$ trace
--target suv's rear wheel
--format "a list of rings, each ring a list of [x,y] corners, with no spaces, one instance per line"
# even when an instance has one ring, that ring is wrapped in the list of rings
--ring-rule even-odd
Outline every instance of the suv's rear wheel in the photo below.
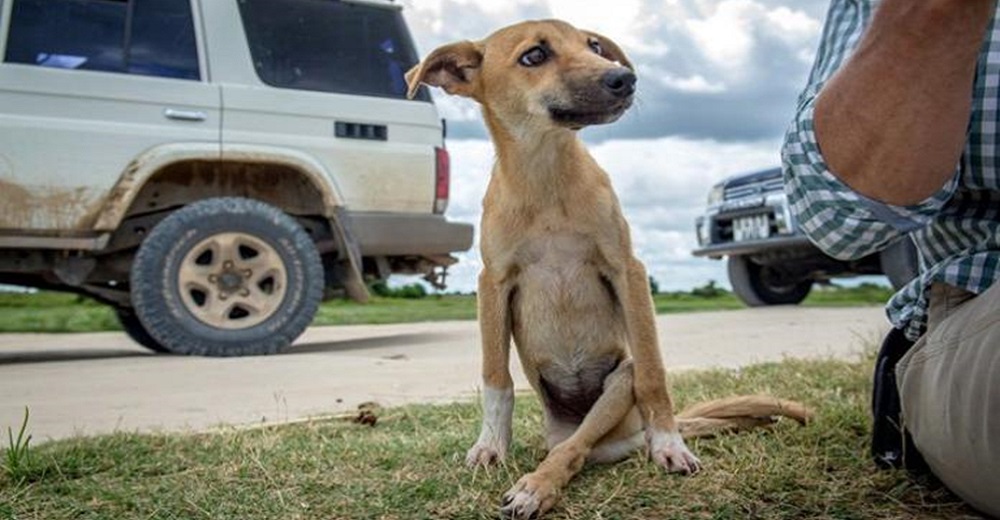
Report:
[[[131,279],[132,303],[139,320],[151,337],[167,350],[174,353],[219,356],[271,354],[290,344],[311,322],[318,307],[324,285],[321,261],[314,243],[297,222],[276,208],[254,200],[238,198],[216,198],[196,202],[177,211],[157,225],[141,245],[132,266]]]
[[[789,281],[780,276],[777,272],[770,267],[753,262],[750,258],[740,255],[729,255],[728,260],[728,276],[735,294],[747,305],[752,307],[769,305],[790,304],[798,304],[806,298],[811,290],[813,284],[812,280]]]

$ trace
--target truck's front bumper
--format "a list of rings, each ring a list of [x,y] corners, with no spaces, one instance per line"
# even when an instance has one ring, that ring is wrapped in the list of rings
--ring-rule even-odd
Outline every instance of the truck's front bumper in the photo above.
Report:
[[[727,255],[738,255],[756,253],[779,249],[807,248],[815,246],[804,235],[792,235],[781,237],[771,237],[766,239],[735,242],[727,242],[707,245],[691,252],[695,256],[717,258]]]
[[[447,221],[443,215],[429,214],[412,214],[353,212],[349,213],[350,225],[363,256],[400,256],[423,255],[427,256],[444,255],[468,250],[473,244],[473,226],[467,223]]]

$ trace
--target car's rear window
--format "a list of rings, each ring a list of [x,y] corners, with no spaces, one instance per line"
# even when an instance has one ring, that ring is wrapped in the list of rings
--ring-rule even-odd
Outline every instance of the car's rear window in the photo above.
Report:
[[[400,10],[392,6],[380,6],[330,0],[239,0],[240,11],[257,73],[263,82],[276,87],[397,98],[406,98],[405,72],[417,62],[417,55]],[[430,100],[426,90],[422,87],[417,99]]]

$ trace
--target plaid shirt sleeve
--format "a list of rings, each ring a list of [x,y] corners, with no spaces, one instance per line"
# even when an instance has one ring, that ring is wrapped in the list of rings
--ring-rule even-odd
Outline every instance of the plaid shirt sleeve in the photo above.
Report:
[[[936,194],[922,203],[904,207],[888,205],[865,197],[853,191],[831,172],[825,161],[816,139],[813,118],[815,100],[823,85],[850,56],[871,20],[875,2],[868,0],[832,0],[818,52],[806,88],[799,99],[796,115],[786,134],[782,154],[786,189],[793,215],[809,238],[826,253],[843,260],[856,259],[878,251],[906,233],[925,226],[950,198],[957,183],[957,176]]]

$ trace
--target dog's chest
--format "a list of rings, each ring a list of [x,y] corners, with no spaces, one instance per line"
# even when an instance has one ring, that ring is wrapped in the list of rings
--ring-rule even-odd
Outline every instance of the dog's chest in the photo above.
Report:
[[[582,233],[574,231],[543,231],[530,234],[532,238],[527,238],[516,244],[514,261],[520,270],[537,269],[557,273],[563,270],[563,266],[574,268],[577,264],[593,264],[599,253],[595,241]]]
[[[605,275],[608,268],[594,240],[580,233],[549,233],[527,241],[517,248],[515,290],[511,303],[513,334],[522,362],[536,372],[538,384],[550,413],[560,420],[579,422],[602,391],[604,378],[625,355],[623,322],[620,305],[612,285]]]
[[[590,353],[615,349],[620,345],[622,336],[621,311],[619,301],[612,284],[605,275],[609,268],[594,240],[583,234],[571,232],[553,232],[524,241],[516,248],[513,263],[515,293],[511,300],[514,336],[522,355],[528,355],[540,363],[552,362],[564,365],[576,363]]]
[[[517,245],[512,259],[518,292],[523,295],[530,293],[553,303],[562,305],[585,304],[596,297],[606,298],[605,290],[601,282],[602,272],[606,266],[595,241],[591,238],[579,232],[566,231],[534,234],[534,238],[527,238]],[[590,290],[596,290],[596,295]]]

